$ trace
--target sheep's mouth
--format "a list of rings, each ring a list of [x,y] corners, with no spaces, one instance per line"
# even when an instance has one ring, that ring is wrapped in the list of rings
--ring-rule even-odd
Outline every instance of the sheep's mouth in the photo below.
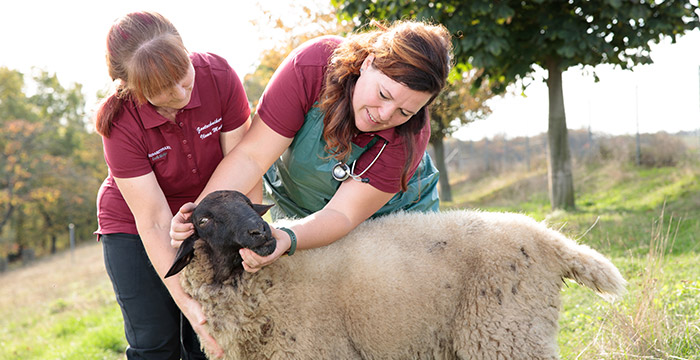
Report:
[[[276,247],[276,241],[273,237],[264,243],[259,246],[249,249],[251,250],[257,254],[261,256],[265,256],[269,255],[273,253]]]

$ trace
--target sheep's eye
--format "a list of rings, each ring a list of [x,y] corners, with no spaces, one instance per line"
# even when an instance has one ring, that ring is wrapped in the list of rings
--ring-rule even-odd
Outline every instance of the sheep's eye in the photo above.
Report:
[[[199,227],[200,226],[204,226],[208,223],[210,219],[206,217],[201,218],[198,222]]]

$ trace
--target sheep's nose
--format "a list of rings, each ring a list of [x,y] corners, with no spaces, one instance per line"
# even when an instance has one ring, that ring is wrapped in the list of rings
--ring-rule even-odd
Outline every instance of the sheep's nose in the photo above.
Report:
[[[251,227],[248,231],[249,236],[254,237],[252,238],[265,237],[266,235],[265,226],[263,225],[256,225],[258,226]]]
[[[248,230],[248,234],[253,237],[256,237],[263,236],[263,231],[260,229],[251,229],[253,230]]]

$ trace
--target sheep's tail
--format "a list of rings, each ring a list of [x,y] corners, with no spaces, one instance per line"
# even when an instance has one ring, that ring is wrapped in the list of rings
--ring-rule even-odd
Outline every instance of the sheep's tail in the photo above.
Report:
[[[563,241],[557,241],[561,267],[562,277],[571,279],[582,285],[586,286],[594,290],[607,300],[612,301],[624,294],[627,283],[617,268],[613,265],[611,261],[595,250],[585,245],[578,244],[572,240],[565,237],[557,232],[557,236]]]

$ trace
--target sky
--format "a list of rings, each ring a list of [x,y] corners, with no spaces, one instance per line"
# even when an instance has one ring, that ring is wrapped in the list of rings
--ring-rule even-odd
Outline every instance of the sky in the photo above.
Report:
[[[253,70],[259,55],[270,43],[271,31],[261,32],[250,21],[261,18],[262,10],[289,12],[286,0],[259,0],[260,6],[254,1],[229,1],[207,0],[190,1],[168,0],[125,0],[105,2],[90,0],[28,0],[6,2],[0,6],[0,66],[23,72],[29,77],[36,68],[56,74],[62,85],[82,84],[90,112],[95,103],[97,90],[108,90],[111,84],[104,58],[106,33],[115,19],[129,12],[143,10],[158,11],[174,23],[190,51],[213,52],[226,58],[241,78]],[[655,64],[636,67],[634,71],[626,71],[603,65],[594,68],[572,68],[563,73],[564,97],[568,129],[590,128],[594,132],[614,135],[635,133],[638,128],[641,133],[689,131],[700,129],[700,29],[679,37],[676,44],[671,44],[670,39],[652,47],[651,56]],[[493,111],[489,117],[462,128],[455,136],[464,140],[478,140],[484,137],[505,136],[509,138],[536,135],[547,131],[548,98],[544,79],[547,72],[540,69],[534,72],[534,80],[526,89],[524,95],[517,89],[516,93],[493,99],[488,104]],[[595,84],[592,74],[593,69],[601,80]],[[319,0],[296,0],[310,2]]]

